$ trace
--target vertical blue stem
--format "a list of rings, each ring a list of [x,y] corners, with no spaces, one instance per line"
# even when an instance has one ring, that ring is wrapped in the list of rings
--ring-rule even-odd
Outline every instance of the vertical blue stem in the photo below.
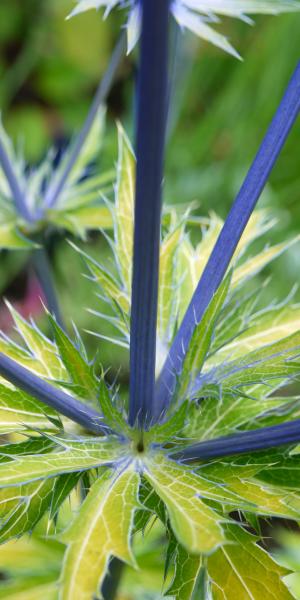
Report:
[[[157,307],[162,186],[167,107],[168,71],[168,38],[169,0],[142,0],[142,27],[137,116],[137,140],[136,144],[137,162],[135,213],[132,295],[130,361],[130,387],[129,420],[131,425],[138,424],[140,428],[147,427],[152,420],[154,396]]]

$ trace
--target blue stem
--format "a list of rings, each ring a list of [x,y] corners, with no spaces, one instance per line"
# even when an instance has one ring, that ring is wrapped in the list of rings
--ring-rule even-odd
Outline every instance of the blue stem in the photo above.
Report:
[[[122,58],[125,53],[126,45],[126,35],[124,31],[121,36],[112,54],[110,62],[102,80],[99,85],[89,112],[84,124],[76,140],[74,147],[67,164],[59,180],[57,181],[46,190],[44,201],[44,208],[50,208],[55,205],[68,179],[70,173],[81,151],[81,149],[90,131],[98,111],[100,105],[104,103],[109,93]]]
[[[33,251],[32,256],[32,263],[38,279],[46,299],[47,307],[50,313],[55,316],[57,322],[64,330],[66,329],[60,308],[56,291],[51,267],[46,247],[41,242],[41,246]]]
[[[155,361],[160,232],[162,184],[167,107],[168,69],[168,38],[169,0],[142,0],[142,27],[137,119],[137,138],[136,149],[137,159],[133,271],[131,320],[129,421],[131,425],[137,424],[142,429],[152,422],[155,379]]]
[[[200,321],[212,298],[223,278],[239,241],[289,133],[291,128],[299,113],[300,107],[300,62],[298,64],[281,102],[233,205],[205,268],[201,278],[175,338],[157,384],[155,406],[155,415],[157,419],[165,411],[169,404],[176,385],[176,376],[180,373],[186,351],[195,327],[196,322]]]
[[[218,438],[202,442],[192,445],[181,451],[173,455],[174,458],[182,460],[184,462],[189,462],[195,460],[204,460],[223,457],[273,448],[284,445],[291,445],[300,442],[300,419],[273,426],[242,432],[238,434]]]
[[[92,408],[82,403],[68,394],[44,381],[27,369],[23,367],[13,360],[1,353],[0,354],[0,375],[14,385],[48,406],[55,409],[61,414],[69,418],[88,430],[97,434],[106,434],[110,431],[104,424],[102,416]]]
[[[12,196],[13,201],[15,205],[16,210],[23,219],[28,222],[32,223],[34,219],[30,212],[26,203],[25,196],[21,189],[15,172],[14,167],[7,153],[4,144],[0,139],[0,163],[10,188]]]

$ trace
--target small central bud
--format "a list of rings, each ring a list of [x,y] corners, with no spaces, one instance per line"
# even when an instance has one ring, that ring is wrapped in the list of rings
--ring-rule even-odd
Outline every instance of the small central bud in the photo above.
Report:
[[[136,449],[138,453],[143,453],[145,449],[144,446],[144,444],[142,440],[140,440],[137,445],[136,448]]]

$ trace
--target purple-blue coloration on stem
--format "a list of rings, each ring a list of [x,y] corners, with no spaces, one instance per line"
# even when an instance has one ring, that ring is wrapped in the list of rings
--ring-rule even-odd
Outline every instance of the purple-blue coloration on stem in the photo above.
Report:
[[[53,408],[63,415],[69,418],[83,427],[97,434],[106,434],[111,431],[106,427],[102,417],[98,412],[57,388],[39,378],[30,371],[0,352],[0,375],[20,389],[24,391],[48,406]]]
[[[243,432],[234,435],[221,437],[198,443],[190,446],[181,451],[176,453],[171,457],[187,462],[195,460],[204,460],[251,452],[273,448],[283,445],[291,445],[300,442],[300,419],[295,420],[278,425]]]
[[[166,121],[168,74],[168,38],[169,0],[142,0],[142,26],[140,67],[138,87],[137,132],[136,154],[137,158],[134,243],[131,324],[130,365],[130,388],[129,421],[131,425],[138,424],[140,428],[146,427],[152,422],[155,379],[155,358],[160,234],[163,167]]]
[[[300,63],[298,63],[282,100],[242,186],[232,207],[202,275],[173,343],[157,383],[155,398],[155,418],[159,419],[168,406],[176,385],[176,376],[180,373],[186,351],[195,327],[196,322],[200,321],[212,298],[223,278],[239,241],[264,187],[292,126],[300,111]]]

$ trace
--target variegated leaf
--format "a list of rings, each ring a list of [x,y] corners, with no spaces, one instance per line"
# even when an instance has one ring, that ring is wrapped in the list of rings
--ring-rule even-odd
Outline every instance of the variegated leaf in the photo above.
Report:
[[[73,442],[69,441],[61,442],[65,446],[63,450],[43,455],[31,455],[24,457],[18,457],[8,462],[2,462],[0,465],[0,487],[5,487],[14,486],[18,484],[55,476],[64,473],[79,472],[104,465],[112,464],[119,459],[126,453],[126,449],[115,441],[103,438],[99,441]]]
[[[185,398],[189,391],[189,388],[196,376],[201,372],[207,353],[208,353],[217,318],[226,299],[231,279],[227,276],[213,297],[201,320],[196,326],[185,354],[182,370],[178,379],[178,384],[177,395],[180,399]]]
[[[233,433],[247,423],[252,423],[261,416],[270,411],[283,408],[289,401],[289,397],[278,398],[265,396],[266,392],[257,398],[251,396],[251,392],[249,398],[238,393],[234,394],[217,394],[216,397],[204,397],[196,404],[191,405],[184,433],[187,438],[199,441]]]
[[[63,534],[62,539],[68,546],[64,562],[61,580],[61,600],[90,600],[94,594],[99,594],[100,588],[108,568],[110,556],[114,556],[128,563],[133,563],[133,558],[130,543],[134,512],[137,507],[137,499],[139,483],[139,475],[132,465],[119,472],[105,471],[93,485],[78,514],[68,530]]]
[[[32,242],[23,235],[21,233],[18,229],[15,222],[5,222],[0,224],[0,249],[24,249],[32,250],[35,246],[34,242]]]
[[[177,287],[179,284],[176,279],[176,270],[177,253],[181,242],[181,238],[183,234],[182,228],[177,228],[163,239],[160,250],[159,279],[158,312],[158,336],[162,342],[170,342],[173,335],[176,322],[177,304]]]
[[[18,332],[23,339],[28,349],[29,354],[20,349],[12,344],[3,343],[5,350],[8,350],[7,354],[12,358],[16,358],[21,364],[31,370],[35,370],[35,373],[46,377],[50,379],[54,379],[60,381],[64,379],[68,380],[68,376],[57,351],[56,345],[48,339],[42,333],[34,323],[30,323],[23,318],[10,304],[9,307],[10,311],[15,322],[16,328]]]
[[[197,600],[205,596],[203,595],[203,591],[205,584],[205,573],[204,560],[202,556],[189,554],[181,545],[176,544],[174,555],[175,569],[174,577],[170,586],[166,591],[166,595],[170,596],[175,600]]]
[[[102,203],[93,201],[91,205],[85,206],[81,206],[77,208],[66,210],[49,210],[47,213],[47,217],[48,221],[59,228],[63,228],[76,236],[78,236],[84,240],[87,238],[87,232],[91,230],[106,229],[111,229],[113,225],[113,222],[110,210]],[[99,191],[97,191],[97,198],[99,195]]]
[[[168,414],[166,419],[163,423],[154,425],[148,432],[144,432],[144,439],[146,443],[156,443],[160,444],[167,443],[180,439],[181,432],[184,428],[185,423],[188,411],[188,401],[184,401],[181,405],[173,414]]]
[[[252,317],[248,315],[248,323],[244,330],[231,341],[222,347],[207,360],[206,364],[206,368],[218,364],[228,358],[231,360],[248,352],[252,351],[258,348],[278,341],[292,334],[296,331],[300,329],[300,306],[296,305],[292,306],[287,305],[283,307],[276,307],[262,311]]]
[[[172,529],[178,541],[190,553],[207,553],[212,551],[225,541],[221,523],[222,517],[203,502],[201,496],[205,496],[204,489],[208,495],[218,495],[218,491],[214,492],[208,481],[203,481],[185,468],[165,458],[161,454],[151,459],[147,460],[144,475],[165,504],[168,512]]]
[[[227,536],[229,543],[224,545],[207,560],[208,573],[211,580],[212,596],[214,600],[231,600],[235,598],[243,598],[243,600],[260,600],[265,597],[271,600],[292,600],[292,596],[282,580],[283,575],[287,575],[288,571],[276,563],[269,554],[256,544],[257,539],[241,528],[235,527],[227,527]]]
[[[133,240],[134,208],[135,178],[135,159],[131,145],[127,136],[120,124],[118,128],[119,150],[119,154],[117,170],[117,180],[115,194],[114,221],[115,221],[115,243],[116,255],[119,266],[121,277],[127,294],[130,295],[132,266]]]
[[[232,285],[235,286],[240,285],[240,284],[256,275],[267,265],[274,260],[280,256],[293,245],[299,241],[299,237],[295,237],[290,241],[281,243],[271,247],[268,247],[260,253],[249,259],[244,262],[234,270],[232,281]]]
[[[105,423],[115,431],[124,436],[129,435],[131,430],[128,425],[125,416],[120,412],[111,398],[103,377],[102,377],[99,383],[99,389],[98,394],[100,406],[102,411]]]
[[[47,479],[43,481],[33,482],[16,487],[4,488],[0,489],[0,544],[12,538],[21,536],[26,532],[32,530],[50,506],[54,487],[54,479]]]
[[[38,428],[42,429],[45,431],[57,430],[60,425],[60,421],[56,412],[52,409],[47,407],[39,401],[34,399],[24,392],[18,390],[5,383],[3,385],[1,379],[0,388],[0,433],[4,434]]]
[[[279,382],[299,374],[300,370],[299,352],[300,344],[300,333],[297,332],[274,343],[270,344],[246,354],[241,358],[210,368],[212,369],[198,378],[193,389],[193,393],[198,392],[207,385],[216,384],[225,391],[241,389],[252,385],[266,382],[273,379]]]
[[[48,317],[54,332],[55,340],[61,361],[62,361],[64,366],[70,377],[71,381],[75,388],[75,393],[84,398],[88,403],[96,400],[98,392],[98,381],[93,368],[75,345],[63,330],[57,323],[53,317],[49,314]]]

